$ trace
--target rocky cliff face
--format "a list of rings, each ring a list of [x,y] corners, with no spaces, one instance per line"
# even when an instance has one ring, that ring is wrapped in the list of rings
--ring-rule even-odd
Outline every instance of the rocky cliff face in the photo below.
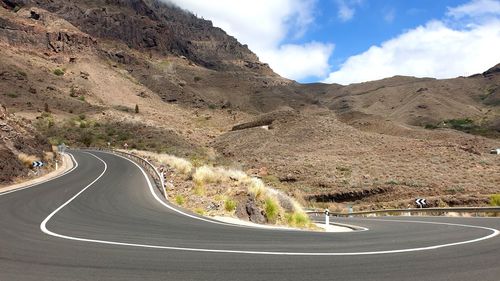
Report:
[[[260,63],[256,55],[234,38],[227,35],[223,30],[214,27],[210,21],[199,19],[194,15],[172,5],[168,5],[155,0],[108,0],[88,1],[46,0],[42,1],[20,0],[3,0],[4,6],[10,6],[39,7],[59,16],[76,26],[82,31],[96,38],[119,41],[131,48],[145,52],[157,52],[164,55],[171,54],[185,57],[195,63],[211,69],[224,70],[245,67],[257,71],[271,72],[267,64]]]

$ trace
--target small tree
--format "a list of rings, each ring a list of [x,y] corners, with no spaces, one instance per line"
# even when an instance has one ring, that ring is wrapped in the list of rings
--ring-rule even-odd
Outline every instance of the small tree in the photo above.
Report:
[[[138,114],[139,112],[139,107],[137,103],[135,106],[135,113]]]
[[[44,106],[44,111],[48,113],[50,112],[49,106],[48,103],[45,103]]]

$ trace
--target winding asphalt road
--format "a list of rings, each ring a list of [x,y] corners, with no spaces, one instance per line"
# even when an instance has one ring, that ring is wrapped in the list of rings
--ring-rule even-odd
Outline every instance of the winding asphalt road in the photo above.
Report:
[[[332,219],[338,222],[363,226],[370,230],[346,233],[316,233],[297,231],[260,229],[216,223],[175,209],[163,201],[139,166],[124,158],[103,152],[71,151],[77,166],[67,174],[42,184],[13,192],[0,194],[0,280],[243,280],[486,280],[500,281],[500,237],[496,229],[500,229],[500,218],[397,217],[384,219],[364,219],[358,218]]]

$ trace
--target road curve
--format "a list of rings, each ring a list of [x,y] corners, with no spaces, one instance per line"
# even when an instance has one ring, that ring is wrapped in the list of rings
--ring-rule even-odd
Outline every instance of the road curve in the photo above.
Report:
[[[223,224],[191,217],[167,207],[155,189],[150,188],[142,170],[133,162],[118,156],[102,152],[71,151],[77,167],[65,175],[33,187],[13,192],[0,194],[0,280],[241,280],[475,280],[500,280],[500,237],[500,218],[448,218],[438,217],[370,219],[352,218],[334,219],[339,222],[367,227],[368,231],[344,233],[313,233],[309,232],[259,229]]]

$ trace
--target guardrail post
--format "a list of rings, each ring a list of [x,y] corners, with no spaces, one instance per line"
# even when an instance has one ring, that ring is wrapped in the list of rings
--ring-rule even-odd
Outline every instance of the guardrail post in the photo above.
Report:
[[[327,209],[325,209],[325,226],[329,226],[329,210]]]

